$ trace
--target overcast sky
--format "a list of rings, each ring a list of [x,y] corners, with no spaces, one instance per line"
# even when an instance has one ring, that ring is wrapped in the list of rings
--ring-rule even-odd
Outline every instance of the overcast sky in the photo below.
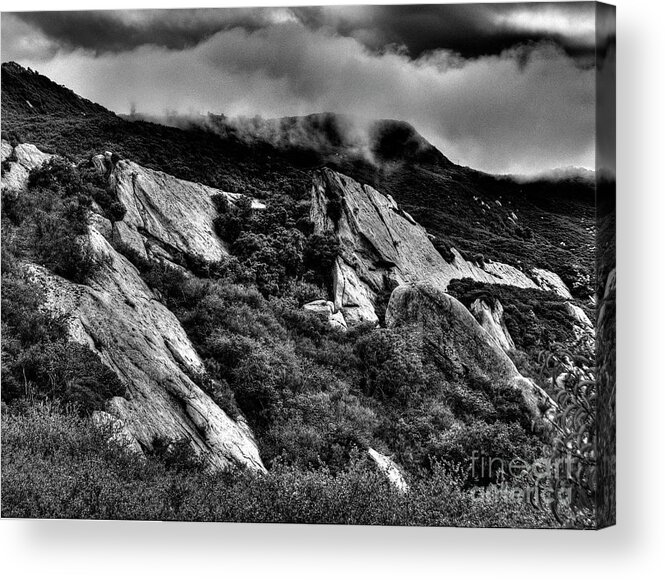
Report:
[[[330,111],[365,117],[407,120],[453,161],[495,173],[536,173],[556,167],[575,166],[594,168],[594,9],[592,3],[559,3],[555,4],[486,4],[407,6],[346,6],[285,8],[2,13],[2,62],[13,60],[34,69],[87,98],[123,114],[134,106],[138,112],[155,115],[171,112],[184,114],[215,113],[272,117]]]

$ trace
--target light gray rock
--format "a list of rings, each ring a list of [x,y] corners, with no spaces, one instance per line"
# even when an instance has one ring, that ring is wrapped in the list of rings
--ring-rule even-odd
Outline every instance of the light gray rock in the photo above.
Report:
[[[480,325],[501,348],[506,352],[510,351],[515,349],[515,344],[505,324],[503,313],[503,308],[499,300],[494,300],[493,304],[488,303],[485,299],[479,298],[474,301],[470,307],[470,311],[476,319]]]
[[[78,285],[53,275],[43,268],[31,266],[30,271],[35,282],[45,289],[48,308],[68,315],[70,335],[72,339],[89,346],[128,386],[128,398],[115,397],[108,404],[109,413],[121,420],[128,431],[145,449],[150,449],[156,438],[174,441],[185,438],[211,469],[223,469],[238,465],[259,471],[265,471],[254,439],[244,421],[234,421],[207,395],[190,378],[204,371],[204,366],[175,316],[157,300],[128,259],[116,252],[98,231],[91,229],[90,240],[96,255],[105,258],[101,270],[88,285]]]
[[[336,262],[333,273],[334,291],[333,300],[336,309],[342,311],[349,326],[361,322],[376,322],[378,318],[375,307],[379,296],[399,284],[426,279],[445,291],[451,280],[466,277],[489,283],[512,285],[524,288],[537,288],[536,282],[514,267],[496,262],[487,263],[484,269],[463,259],[457,250],[452,250],[455,258],[452,263],[446,262],[432,244],[426,230],[411,217],[399,208],[392,197],[386,196],[369,186],[360,184],[352,179],[325,168],[316,175],[312,191],[311,219],[317,233],[332,232],[340,242],[340,255]],[[332,217],[335,207],[339,208],[339,220]]]
[[[564,298],[572,299],[571,293],[566,285],[556,273],[544,269],[534,268],[532,274],[538,285],[541,289],[553,292]]]
[[[111,155],[109,151],[105,154],[99,154],[92,157],[92,162],[96,170],[100,173],[104,174],[110,172],[112,169]]]
[[[306,304],[302,307],[306,310],[316,313],[325,319],[329,323],[331,327],[341,330],[346,330],[347,326],[346,322],[341,312],[335,310],[334,302],[323,300],[317,300]]]
[[[0,161],[4,162],[6,160],[10,157],[13,151],[13,148],[9,142],[3,139],[0,144]]]
[[[567,301],[566,306],[566,311],[573,317],[575,321],[573,329],[576,338],[580,338],[582,335],[591,333],[592,335],[595,331],[593,325],[582,308],[577,305]]]
[[[221,193],[226,196],[229,201],[233,204],[237,204],[242,197],[248,197],[239,193],[227,192],[219,190],[215,190],[215,193]],[[257,210],[262,210],[266,208],[266,204],[256,199],[252,198],[251,201],[251,208]]]
[[[35,146],[31,144],[19,144],[14,149],[14,154],[18,163],[29,169],[41,166],[46,161],[52,158],[53,155],[45,153],[40,150]]]
[[[148,169],[129,161],[121,160],[115,166],[109,178],[118,198],[127,210],[123,221],[126,226],[164,245],[167,251],[173,250],[202,258],[208,261],[216,261],[228,254],[222,242],[214,232],[213,221],[217,213],[210,196],[221,191],[195,183],[178,179],[165,173]]]
[[[39,167],[46,161],[50,159],[52,155],[44,153],[32,144],[20,144],[13,148],[9,142],[2,140],[2,161],[9,159],[13,154],[14,160],[10,161],[10,169],[2,177],[2,190],[6,190],[18,192],[23,191],[27,186],[30,169]]]
[[[122,220],[114,223],[112,227],[113,237],[113,242],[126,247],[142,258],[147,260],[148,258],[142,236],[132,227]]]
[[[401,471],[397,465],[393,460],[369,447],[368,452],[369,457],[374,461],[380,470],[387,478],[393,487],[400,493],[406,493],[409,491],[409,487]]]

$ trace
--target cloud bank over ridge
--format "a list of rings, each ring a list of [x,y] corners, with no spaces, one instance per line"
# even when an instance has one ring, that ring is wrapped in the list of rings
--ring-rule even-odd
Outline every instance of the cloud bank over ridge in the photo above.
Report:
[[[29,66],[90,99],[123,114],[133,106],[141,113],[159,115],[169,112],[276,117],[326,111],[350,114],[362,118],[393,118],[409,122],[451,160],[486,171],[502,173],[538,173],[558,166],[594,166],[594,70],[587,57],[589,21],[582,19],[564,41],[558,40],[570,12],[542,10],[531,20],[513,9],[482,18],[472,11],[457,21],[489,30],[472,51],[452,34],[437,39],[424,34],[420,46],[404,32],[392,31],[398,25],[376,7],[334,7],[348,10],[326,13],[326,8],[204,11],[134,11],[110,13],[82,13],[68,17],[64,13],[48,22],[31,15],[4,14],[2,21],[2,58]],[[521,23],[545,30],[531,40],[510,44]],[[109,29],[103,32],[77,32],[83,19]],[[425,27],[416,23],[405,31]]]

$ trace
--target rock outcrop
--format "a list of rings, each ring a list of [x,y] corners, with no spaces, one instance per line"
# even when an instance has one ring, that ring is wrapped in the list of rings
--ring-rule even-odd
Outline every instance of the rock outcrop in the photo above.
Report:
[[[127,397],[116,397],[108,403],[108,412],[122,422],[123,428],[145,448],[150,449],[156,439],[175,441],[185,438],[211,469],[222,469],[237,465],[256,470],[265,471],[256,444],[249,428],[242,418],[233,421],[194,381],[204,370],[204,366],[175,316],[157,300],[132,264],[123,256],[114,250],[93,224],[90,231],[90,240],[95,253],[104,259],[101,269],[87,285],[78,285],[58,277],[37,266],[30,267],[34,280],[46,290],[48,308],[67,314],[72,339],[88,345],[127,385]]]
[[[566,309],[568,313],[574,320],[573,327],[575,338],[579,338],[583,335],[588,334],[594,334],[595,330],[589,318],[581,307],[571,302],[566,302]]]
[[[458,300],[441,290],[439,286],[430,282],[419,282],[400,285],[391,295],[386,314],[386,323],[389,328],[418,327],[418,335],[422,341],[422,353],[427,354],[428,360],[440,361],[455,375],[461,377],[479,376],[489,379],[492,384],[505,384],[519,391],[535,419],[541,415],[539,407],[543,401],[551,402],[545,393],[534,383],[520,374],[511,360],[492,337],[481,327],[473,316]]]
[[[375,308],[379,297],[388,295],[395,286],[409,282],[427,280],[444,291],[452,279],[469,278],[487,283],[510,285],[525,288],[539,288],[538,284],[525,273],[511,266],[496,262],[486,262],[483,267],[464,259],[457,250],[451,249],[455,259],[449,264],[434,247],[426,230],[396,204],[392,197],[384,195],[371,187],[328,169],[322,169],[315,178],[312,194],[311,218],[317,233],[332,232],[340,242],[340,254],[334,267],[333,277],[335,309],[341,311],[348,325],[364,321],[376,322],[378,318]],[[548,272],[547,283],[552,285],[559,276]]]
[[[34,168],[39,167],[53,156],[43,152],[31,144],[20,144],[14,147],[6,140],[2,140],[1,145],[1,160],[3,164],[8,163],[10,168],[6,171],[3,170],[2,183],[2,189],[19,192],[27,187],[28,178],[30,170]]]
[[[573,299],[568,288],[558,275],[548,270],[537,268],[532,269],[532,275],[542,290],[551,291],[567,299]]]
[[[224,195],[232,205],[237,204],[242,194],[228,192],[177,178],[163,172],[149,169],[127,160],[116,160],[110,151],[102,155],[96,155],[92,160],[97,170],[108,177],[109,183],[117,198],[125,207],[126,213],[123,219],[114,223],[112,238],[114,244],[124,246],[141,258],[165,260],[177,264],[182,256],[194,257],[207,262],[214,262],[229,254],[224,242],[215,234],[213,222],[218,213],[211,198],[216,195]],[[259,209],[266,207],[260,202],[252,199],[252,208]]]
[[[379,469],[386,477],[392,486],[400,493],[406,493],[409,491],[409,487],[400,469],[393,460],[369,447],[368,452],[369,457],[374,461]]]
[[[163,172],[148,169],[130,161],[120,160],[113,164],[109,154],[95,157],[95,164],[100,171],[108,172],[110,183],[114,190],[117,198],[127,210],[121,225],[114,226],[114,237],[142,255],[153,245],[159,246],[160,253],[175,259],[178,254],[193,256],[209,261],[217,261],[228,253],[222,242],[214,232],[213,221],[217,214],[211,196],[222,192],[213,188],[176,178]]]
[[[317,300],[308,303],[303,306],[304,309],[317,314],[327,321],[331,327],[341,330],[346,330],[347,328],[346,322],[341,312],[335,310],[334,302],[323,300]]]
[[[505,324],[503,313],[503,307],[499,300],[495,300],[491,305],[486,299],[478,298],[471,304],[469,309],[480,325],[496,342],[503,350],[507,352],[515,349],[515,344]]]

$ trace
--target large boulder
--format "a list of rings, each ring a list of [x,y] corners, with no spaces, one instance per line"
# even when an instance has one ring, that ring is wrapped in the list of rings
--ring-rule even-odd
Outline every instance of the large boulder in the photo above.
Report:
[[[146,168],[127,160],[117,160],[111,152],[93,157],[92,162],[98,172],[106,176],[117,198],[127,210],[123,219],[114,223],[113,232],[113,242],[127,248],[142,258],[178,263],[183,256],[193,257],[208,262],[216,262],[228,254],[227,248],[214,231],[214,220],[217,215],[217,210],[212,200],[215,195],[224,195],[232,206],[237,204],[243,195],[220,190],[197,183],[177,178],[168,174]],[[264,209],[266,205],[256,200],[252,200],[252,208],[258,210]]]
[[[498,344],[479,324],[472,314],[456,299],[431,282],[418,282],[401,285],[392,292],[386,314],[386,323],[389,328],[414,327],[418,330],[422,351],[427,358],[445,367],[449,373],[461,378],[474,376],[488,379],[492,384],[509,386],[519,391],[534,417],[540,417],[540,404],[550,400],[537,385],[520,374],[514,364]]]
[[[176,317],[156,299],[133,265],[113,248],[94,226],[90,231],[90,241],[95,254],[103,259],[101,268],[86,285],[75,284],[52,274],[40,267],[30,266],[33,281],[45,290],[48,309],[68,315],[69,331],[72,339],[89,346],[101,359],[127,386],[127,397],[115,397],[108,405],[107,412],[122,423],[123,438],[134,439],[145,449],[150,449],[156,440],[178,441],[187,440],[192,448],[211,469],[223,469],[235,466],[264,471],[256,443],[243,417],[230,418],[194,381],[206,369]]]

